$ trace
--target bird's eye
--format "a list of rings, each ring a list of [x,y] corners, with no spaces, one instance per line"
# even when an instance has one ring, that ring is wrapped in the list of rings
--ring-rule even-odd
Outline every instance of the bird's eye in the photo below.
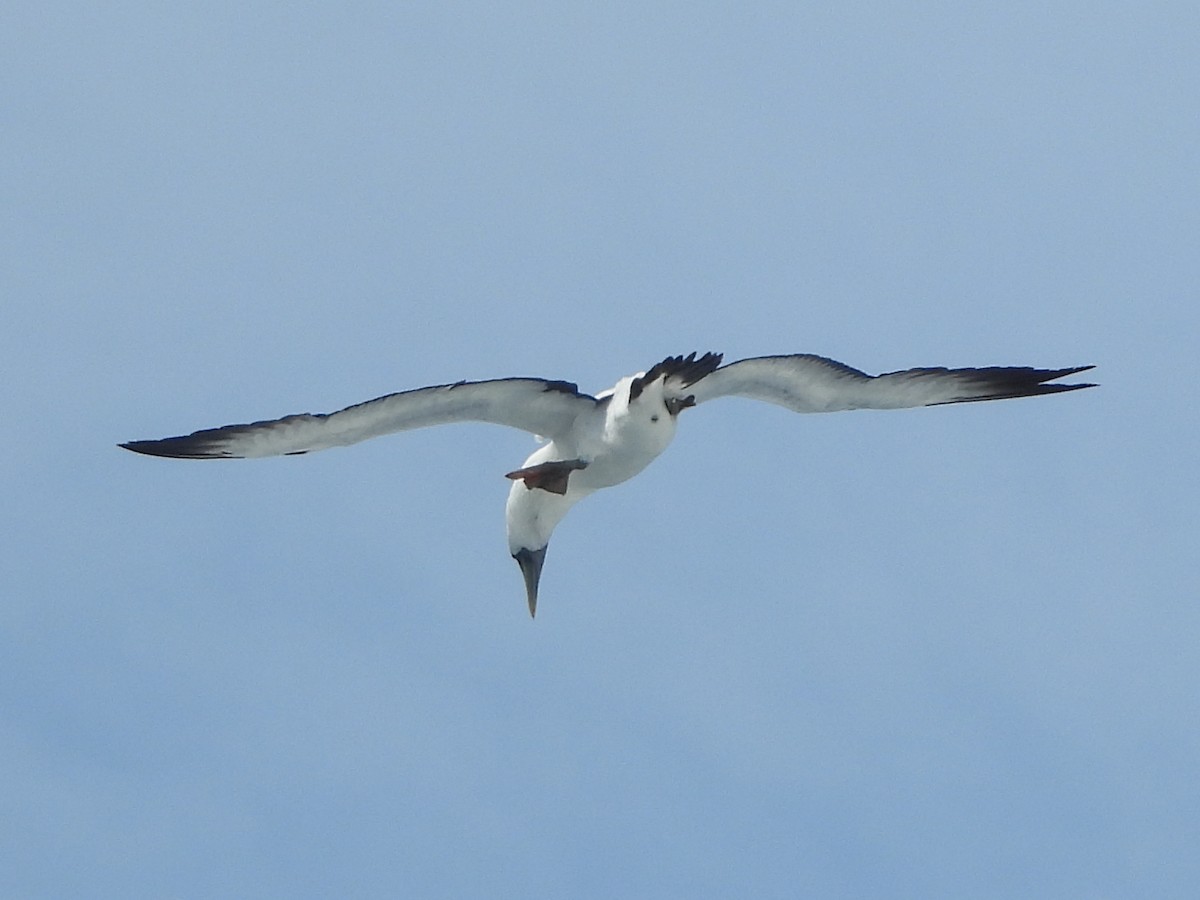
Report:
[[[656,414],[651,416],[650,421],[653,422],[658,422],[660,417]]]

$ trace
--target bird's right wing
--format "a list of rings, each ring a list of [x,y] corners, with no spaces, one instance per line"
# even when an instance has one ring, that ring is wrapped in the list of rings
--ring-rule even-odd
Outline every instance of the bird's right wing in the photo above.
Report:
[[[441,424],[473,421],[501,424],[552,439],[569,431],[579,415],[596,408],[596,398],[578,391],[573,383],[532,378],[512,378],[431,386],[387,395],[328,414],[296,414],[277,419],[202,430],[182,436],[125,443],[121,447],[143,454],[183,458],[240,458],[298,454],[354,443],[385,434]]]
[[[808,354],[747,358],[722,367],[686,388],[698,404],[723,396],[743,396],[780,405],[797,412],[827,412],[856,409],[894,409],[1029,396],[1068,391],[1093,386],[1089,384],[1050,384],[1046,382],[1093,368],[1089,366],[1055,369],[1040,369],[1028,367],[942,368],[916,368],[873,376],[836,361]]]

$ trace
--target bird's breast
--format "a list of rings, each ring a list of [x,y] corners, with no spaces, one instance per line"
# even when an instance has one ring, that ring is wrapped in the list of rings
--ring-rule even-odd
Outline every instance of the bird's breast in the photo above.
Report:
[[[638,474],[666,449],[674,435],[676,422],[665,412],[655,420],[631,415],[613,417],[607,424],[600,439],[583,454],[589,463],[587,468],[575,474],[579,487],[593,490],[618,484]]]

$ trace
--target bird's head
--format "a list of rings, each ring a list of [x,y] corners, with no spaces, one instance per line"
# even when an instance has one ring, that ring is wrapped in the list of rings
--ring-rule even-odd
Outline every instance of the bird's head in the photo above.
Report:
[[[535,486],[537,478],[514,477],[506,506],[506,526],[510,552],[520,567],[524,578],[531,617],[535,615],[538,595],[538,586],[548,543],[554,529],[579,497]]]
[[[651,368],[648,372],[638,374],[629,381],[628,400],[631,405],[644,395],[656,405],[661,404],[672,419],[683,410],[695,405],[695,397],[686,389],[719,367],[722,356],[716,353],[706,353],[698,359],[696,352],[687,356],[669,357]]]

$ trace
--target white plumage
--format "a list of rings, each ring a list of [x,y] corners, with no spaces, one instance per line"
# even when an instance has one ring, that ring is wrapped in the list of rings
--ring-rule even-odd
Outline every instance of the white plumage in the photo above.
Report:
[[[776,404],[798,412],[827,412],[855,409],[892,409],[1049,394],[1094,386],[1048,382],[1092,368],[1039,369],[1026,367],[920,368],[872,376],[832,360],[807,354],[751,358],[721,366],[721,354],[667,358],[648,371],[620,379],[613,388],[594,396],[583,393],[573,383],[535,378],[511,378],[433,386],[387,395],[328,414],[298,414],[276,419],[203,430],[183,436],[121,444],[126,449],[154,456],[203,459],[295,455],[354,443],[393,432],[457,422],[486,422],[514,427],[547,439],[509,478],[514,480],[505,509],[510,551],[522,569],[531,616],[536,610],[540,574],[551,532],[573,504],[594,491],[621,483],[639,473],[670,445],[682,409],[724,396],[743,396]]]

